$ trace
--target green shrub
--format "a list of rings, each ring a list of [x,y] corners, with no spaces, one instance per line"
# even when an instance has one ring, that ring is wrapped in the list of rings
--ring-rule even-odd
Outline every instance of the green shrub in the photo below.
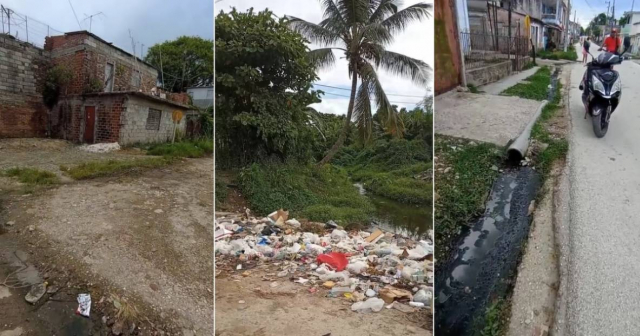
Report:
[[[58,176],[51,172],[37,169],[33,168],[12,168],[5,171],[5,175],[11,177],[17,178],[19,182],[29,185],[51,185],[59,183],[59,179]]]
[[[258,214],[265,215],[280,208],[291,211],[290,216],[301,216],[313,221],[325,221],[331,219],[344,225],[355,222],[364,223],[372,215],[374,210],[369,200],[360,194],[349,179],[345,170],[331,165],[321,167],[292,164],[282,164],[270,163],[268,164],[254,164],[242,170],[239,178],[241,190],[248,201],[252,210]]]
[[[198,140],[169,143],[152,144],[146,152],[150,155],[176,157],[197,158],[213,153],[213,142],[211,139],[203,138]]]

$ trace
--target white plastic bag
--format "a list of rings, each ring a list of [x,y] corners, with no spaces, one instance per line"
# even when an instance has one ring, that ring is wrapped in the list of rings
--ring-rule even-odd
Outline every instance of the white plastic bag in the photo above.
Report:
[[[379,312],[383,308],[385,303],[383,299],[377,298],[370,298],[365,301],[353,303],[352,308],[351,306],[352,311],[364,312],[370,309],[375,312]]]

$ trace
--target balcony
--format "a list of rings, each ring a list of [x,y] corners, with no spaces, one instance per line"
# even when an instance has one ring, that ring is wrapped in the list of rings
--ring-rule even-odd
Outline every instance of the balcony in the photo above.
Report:
[[[544,13],[546,14],[542,14],[542,20],[545,24],[554,25],[560,27],[562,26],[562,24],[556,13]]]

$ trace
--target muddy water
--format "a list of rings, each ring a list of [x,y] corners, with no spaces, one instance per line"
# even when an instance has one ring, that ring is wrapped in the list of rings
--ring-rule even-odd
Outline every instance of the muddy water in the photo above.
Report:
[[[361,184],[355,184],[361,194],[367,196],[376,208],[376,212],[372,220],[372,225],[380,228],[385,231],[394,232],[404,236],[417,239],[426,237],[428,230],[432,229],[432,206],[416,205],[401,203],[391,199],[367,193]]]
[[[449,261],[443,264],[442,271],[437,272],[435,300],[436,322],[436,334],[441,335],[472,335],[487,308],[492,303],[492,298],[502,296],[508,288],[511,275],[515,273],[521,248],[529,232],[530,219],[528,213],[529,204],[535,197],[540,183],[538,174],[530,168],[507,170],[497,179],[491,191],[484,215],[474,223],[472,227],[462,235],[457,250]]]

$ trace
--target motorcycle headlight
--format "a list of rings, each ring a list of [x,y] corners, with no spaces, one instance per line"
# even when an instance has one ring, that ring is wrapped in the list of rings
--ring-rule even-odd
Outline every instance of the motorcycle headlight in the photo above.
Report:
[[[620,92],[622,87],[621,80],[621,79],[619,76],[618,78],[614,83],[611,90],[611,95],[615,94],[616,92]]]
[[[593,85],[593,89],[600,92],[604,95],[606,95],[605,89],[603,83],[594,75],[592,78]]]

